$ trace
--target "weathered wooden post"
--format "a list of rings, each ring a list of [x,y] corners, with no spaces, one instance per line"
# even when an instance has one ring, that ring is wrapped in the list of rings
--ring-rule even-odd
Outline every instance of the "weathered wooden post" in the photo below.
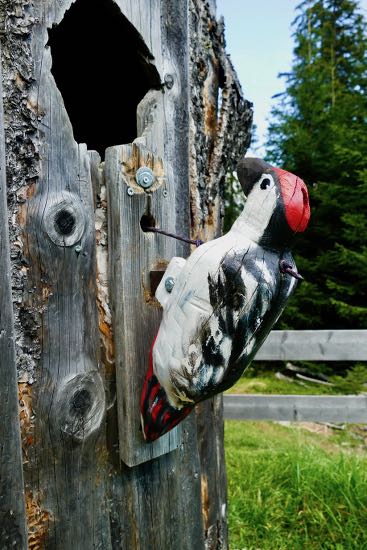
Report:
[[[2,71],[0,59],[0,221],[0,352],[1,361],[0,378],[1,388],[0,410],[2,421],[0,431],[0,543],[3,548],[24,547],[26,543],[26,534],[23,483],[23,477],[18,410],[17,374],[16,370],[14,336],[14,325],[11,290],[9,238],[5,166],[5,146],[3,108]]]
[[[48,548],[129,548],[160,549],[227,548],[225,513],[225,473],[222,442],[221,399],[199,407],[196,415],[157,444],[144,444],[139,427],[137,407],[151,343],[161,314],[152,292],[151,281],[173,255],[187,255],[189,249],[163,237],[144,233],[141,226],[142,217],[169,230],[211,238],[220,231],[220,198],[226,169],[246,150],[252,109],[244,100],[225,51],[222,31],[213,14],[213,2],[160,0],[34,0],[0,0],[0,28],[3,66],[4,116],[5,144],[0,130],[1,178],[0,337],[2,435],[0,451],[1,483],[0,520],[0,548],[27,548]],[[6,221],[4,151],[6,155],[9,236]],[[21,444],[17,419],[16,369],[18,374]]]

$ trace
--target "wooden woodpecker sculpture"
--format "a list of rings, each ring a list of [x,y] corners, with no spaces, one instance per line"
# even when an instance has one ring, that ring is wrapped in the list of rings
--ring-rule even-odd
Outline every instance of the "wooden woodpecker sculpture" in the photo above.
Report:
[[[193,408],[195,404],[231,387],[250,363],[281,314],[299,278],[290,250],[294,234],[305,230],[311,215],[306,184],[295,175],[274,167],[259,159],[247,158],[239,162],[237,169],[239,180],[247,199],[242,213],[225,236],[206,243],[195,250],[188,259],[173,258],[155,294],[163,308],[163,318],[150,354],[149,365],[141,397],[141,409],[143,433],[146,441],[153,441],[176,426]]]

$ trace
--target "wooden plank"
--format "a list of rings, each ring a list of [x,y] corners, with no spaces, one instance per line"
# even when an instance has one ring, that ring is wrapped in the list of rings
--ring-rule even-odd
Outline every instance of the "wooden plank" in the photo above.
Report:
[[[288,331],[272,331],[263,345],[257,354],[255,360],[263,361],[288,360],[331,361],[367,361],[367,330],[290,330]]]
[[[5,150],[2,77],[1,52],[0,47],[0,416],[1,420],[0,431],[0,547],[25,549],[27,545],[21,442],[19,421],[17,377],[14,342],[14,322],[10,274],[11,272],[9,242],[7,198]]]
[[[159,72],[162,72],[162,51],[160,11],[160,0],[115,0],[122,12],[132,24],[139,32],[154,58],[155,63]]]
[[[148,364],[149,349],[158,329],[161,315],[159,305],[151,293],[149,272],[167,263],[180,249],[173,239],[142,232],[140,228],[140,220],[145,213],[152,215],[156,226],[172,232],[176,231],[176,189],[183,188],[180,178],[182,170],[177,157],[177,148],[182,149],[182,129],[188,127],[186,112],[188,97],[184,95],[179,101],[185,105],[180,109],[176,109],[182,80],[178,76],[178,66],[173,62],[172,48],[163,48],[159,24],[150,36],[157,67],[170,71],[173,86],[165,91],[150,91],[138,106],[137,119],[138,136],[132,147],[111,148],[106,151],[105,170],[109,209],[109,229],[111,280],[111,303],[114,316],[114,325],[116,360],[117,399],[119,408],[120,452],[122,460],[130,466],[152,459],[178,447],[180,443],[181,426],[151,444],[145,443],[139,428],[140,418],[140,391]],[[135,181],[135,172],[144,164],[155,169],[156,182],[146,193]],[[141,3],[139,13],[150,12],[154,21],[160,20],[160,6],[157,2]],[[136,28],[144,35],[144,15],[137,20],[143,22]],[[182,159],[187,163],[187,150]],[[163,51],[165,55],[164,62],[160,62]],[[139,317],[133,313],[139,311]]]
[[[224,419],[255,420],[298,421],[309,421],[339,423],[367,423],[367,396],[363,395],[334,396],[308,395],[264,395],[244,394],[240,395],[226,394],[224,398]]]
[[[179,550],[204,550],[204,537],[201,512],[200,489],[200,466],[198,455],[195,415],[192,414],[184,421],[182,443],[176,451],[162,455],[154,460],[129,468],[118,462],[118,452],[119,442],[116,436],[117,412],[115,407],[108,412],[108,429],[111,434],[109,448],[114,459],[110,477],[111,503],[111,536],[116,548],[160,550],[173,548]],[[154,43],[152,51],[156,52],[158,48],[164,50],[164,58],[173,62],[177,68],[174,87],[164,93],[164,100],[169,108],[170,116],[162,116],[159,140],[164,139],[164,152],[156,150],[165,160],[165,168],[167,159],[173,164],[172,177],[175,189],[175,203],[170,197],[169,204],[176,212],[176,231],[185,235],[189,233],[188,170],[188,85],[187,62],[187,1],[161,0],[159,10],[159,16],[155,15],[154,20],[162,29],[162,44]],[[148,146],[154,152],[154,142]],[[186,215],[177,216],[181,211]],[[147,368],[145,358],[143,368]]]
[[[220,394],[201,403],[196,407],[201,471],[201,487],[202,509],[205,537],[205,550],[224,549],[228,547],[227,518],[227,480],[225,464],[223,411],[223,398]]]
[[[175,229],[174,211],[171,201],[173,182],[165,178],[164,165],[159,157],[153,155],[143,146],[138,144],[109,148],[106,153],[105,168],[105,175],[108,198],[111,288],[111,299],[115,344],[117,396],[119,415],[120,454],[122,460],[129,466],[136,465],[176,449],[181,441],[181,427],[176,428],[153,443],[145,443],[140,426],[140,395],[148,365],[149,350],[159,327],[161,315],[160,305],[150,291],[150,270],[167,263],[175,253],[175,241],[150,233],[141,231],[140,222],[143,215],[149,215],[153,217],[157,226],[163,226],[171,231]],[[146,193],[135,181],[136,171],[143,166],[147,166],[152,169],[155,179],[154,185]]]
[[[48,38],[47,29],[71,2],[48,1],[35,3],[33,15],[39,23],[33,28],[30,53],[34,59],[35,77],[30,103],[35,112],[40,153],[40,172],[29,198],[23,205],[24,256],[28,267],[22,306],[32,320],[33,340],[39,344],[39,353],[35,358],[32,386],[27,385],[33,419],[28,428],[27,462],[25,469],[29,538],[30,547],[64,549],[111,548],[109,512],[106,490],[106,452],[104,438],[106,407],[104,386],[99,364],[99,349],[96,296],[94,205],[90,160],[86,146],[75,143],[71,124],[60,93],[51,74],[51,51],[46,45]]]

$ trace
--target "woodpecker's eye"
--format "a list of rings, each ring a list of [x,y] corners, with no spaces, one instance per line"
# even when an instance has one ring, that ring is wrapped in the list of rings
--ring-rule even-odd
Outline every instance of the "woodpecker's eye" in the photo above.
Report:
[[[263,179],[260,185],[260,188],[263,190],[267,189],[270,185],[271,184],[271,180],[268,178],[264,178],[266,179]]]

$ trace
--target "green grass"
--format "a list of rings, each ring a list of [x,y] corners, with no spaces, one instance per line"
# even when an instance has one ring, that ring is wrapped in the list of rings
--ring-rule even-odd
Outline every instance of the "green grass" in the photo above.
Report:
[[[306,550],[321,549],[330,550],[367,549],[367,458],[361,438],[357,440],[352,433],[332,435],[319,435],[294,426],[286,427],[270,422],[247,422],[227,421],[225,433],[229,499],[230,550]]]
[[[235,393],[239,394],[244,393],[283,394],[290,394],[325,395],[344,393],[336,388],[329,386],[307,383],[290,382],[285,380],[278,380],[272,372],[261,374],[255,378],[243,376],[238,381],[233,387],[229,389],[226,393]]]
[[[329,374],[329,380],[333,385],[331,386],[305,381],[295,378],[293,380],[277,379],[275,375],[277,370],[283,370],[283,365],[281,364],[274,368],[269,367],[267,368],[262,365],[258,368],[250,366],[238,381],[227,393],[254,393],[277,394],[312,394],[316,395],[349,394],[355,394],[367,391],[367,369],[366,365],[361,363],[355,365],[342,376],[333,373]],[[315,365],[308,364],[311,373]]]

